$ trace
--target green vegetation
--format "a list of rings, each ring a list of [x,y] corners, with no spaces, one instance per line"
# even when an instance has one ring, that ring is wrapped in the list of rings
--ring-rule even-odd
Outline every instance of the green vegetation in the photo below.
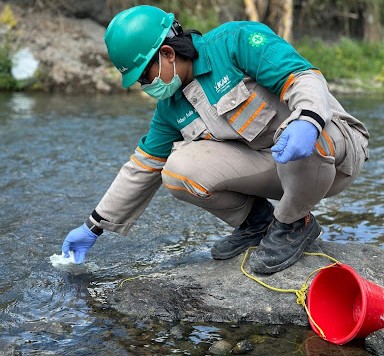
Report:
[[[15,27],[17,23],[17,21],[9,4],[6,4],[0,14],[0,23],[6,26],[11,29]]]
[[[7,91],[15,90],[17,86],[16,80],[12,77],[11,72],[11,62],[9,58],[9,52],[5,47],[1,47],[0,50],[0,90]]]
[[[337,43],[330,44],[318,39],[313,40],[306,38],[299,41],[295,44],[295,48],[312,63],[321,70],[328,81],[333,81],[341,79],[360,79],[368,89],[374,83],[384,85],[384,46],[382,42],[368,43],[344,38]]]
[[[216,10],[212,8],[207,8],[203,16],[199,15],[199,13],[194,13],[190,11],[185,11],[180,14],[179,20],[182,25],[184,29],[195,29],[201,32],[201,33],[205,33],[216,27],[220,25],[218,14]]]
[[[12,29],[17,23],[13,13],[9,5],[7,3],[0,14],[0,25],[5,29],[0,42],[0,90],[10,91],[16,89],[17,85],[16,80],[12,77],[11,72],[11,68],[12,64],[10,58],[10,44],[11,42],[10,33]]]

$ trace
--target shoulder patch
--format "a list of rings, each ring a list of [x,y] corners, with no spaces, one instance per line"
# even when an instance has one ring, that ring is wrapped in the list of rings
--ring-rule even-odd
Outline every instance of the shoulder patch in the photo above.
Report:
[[[250,35],[248,40],[250,45],[254,47],[259,47],[265,44],[267,39],[266,39],[265,35],[264,35],[260,33],[254,33]]]

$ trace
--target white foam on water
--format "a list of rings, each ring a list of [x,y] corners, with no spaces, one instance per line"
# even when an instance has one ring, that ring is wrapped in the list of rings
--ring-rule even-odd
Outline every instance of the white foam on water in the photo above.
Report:
[[[100,267],[96,263],[92,262],[86,262],[79,264],[75,263],[75,260],[73,251],[69,251],[70,257],[66,258],[65,259],[64,254],[59,255],[55,254],[49,257],[51,263],[54,268],[74,274],[92,273],[100,270]]]
[[[54,253],[51,257],[50,255],[50,260],[52,264],[53,267],[57,267],[64,266],[68,265],[75,264],[74,254],[71,250],[69,253],[70,257],[65,259],[64,254],[59,255],[55,254]]]

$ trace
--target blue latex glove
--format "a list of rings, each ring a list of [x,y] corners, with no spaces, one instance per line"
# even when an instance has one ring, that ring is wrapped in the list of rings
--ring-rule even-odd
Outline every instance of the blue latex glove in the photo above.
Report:
[[[309,156],[313,153],[314,148],[318,135],[318,130],[314,124],[304,120],[295,120],[290,123],[283,131],[276,143],[271,149],[272,151],[272,155],[276,162],[280,163],[284,163],[305,158]]]
[[[62,247],[62,251],[65,258],[70,258],[69,251],[73,251],[74,255],[75,263],[79,264],[83,262],[88,251],[94,244],[99,236],[89,230],[85,223],[77,228],[69,232],[63,243]]]

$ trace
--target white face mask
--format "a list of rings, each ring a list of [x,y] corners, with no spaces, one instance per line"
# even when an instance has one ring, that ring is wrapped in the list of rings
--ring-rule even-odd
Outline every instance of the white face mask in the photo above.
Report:
[[[161,71],[161,56],[159,52],[159,73],[150,84],[145,84],[141,86],[142,90],[152,97],[159,100],[165,99],[170,97],[181,87],[182,83],[179,77],[176,73],[176,66],[175,61],[173,62],[174,68],[174,75],[170,83],[164,83],[160,77]]]

